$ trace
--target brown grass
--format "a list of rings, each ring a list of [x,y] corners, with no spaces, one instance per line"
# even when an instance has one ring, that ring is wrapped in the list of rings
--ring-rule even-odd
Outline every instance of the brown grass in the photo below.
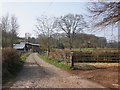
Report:
[[[118,68],[119,64],[120,63],[76,63],[74,64],[78,66],[85,65],[91,65],[97,67],[108,67],[117,66]]]

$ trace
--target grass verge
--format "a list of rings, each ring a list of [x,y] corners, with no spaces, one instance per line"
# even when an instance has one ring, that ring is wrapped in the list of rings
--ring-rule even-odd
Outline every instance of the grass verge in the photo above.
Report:
[[[27,58],[30,54],[30,52],[28,53],[26,53],[21,56],[20,62],[23,63],[24,63]]]
[[[37,53],[38,57],[39,57],[45,61],[57,67],[65,69],[70,69],[71,67],[69,65],[61,63],[56,60],[51,59],[38,54]]]

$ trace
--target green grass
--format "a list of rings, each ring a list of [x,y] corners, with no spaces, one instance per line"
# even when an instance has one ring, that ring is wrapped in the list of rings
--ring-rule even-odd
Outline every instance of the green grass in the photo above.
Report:
[[[24,63],[27,58],[30,54],[29,52],[24,54],[23,54],[20,59],[20,62],[23,63]]]
[[[51,59],[48,58],[38,54],[38,56],[44,60],[45,61],[57,67],[65,69],[70,69],[71,67],[69,65],[61,63],[55,60]]]

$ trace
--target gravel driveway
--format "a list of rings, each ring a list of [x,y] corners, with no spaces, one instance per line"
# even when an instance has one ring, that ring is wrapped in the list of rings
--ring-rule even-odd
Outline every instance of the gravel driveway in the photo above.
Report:
[[[35,54],[37,53],[34,53],[29,56],[24,64],[23,71],[22,69],[18,76],[16,80],[16,81],[11,88],[106,88],[98,84],[84,79],[80,76],[77,76],[69,73],[64,70],[63,70],[52,65],[47,63],[41,59]]]

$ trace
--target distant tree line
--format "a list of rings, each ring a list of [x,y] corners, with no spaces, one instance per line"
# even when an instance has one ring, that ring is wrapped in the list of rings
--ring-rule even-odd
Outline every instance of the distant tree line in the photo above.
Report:
[[[118,43],[117,41],[111,42],[107,42],[106,38],[104,37],[98,37],[94,35],[91,34],[77,33],[74,41],[72,42],[73,44],[72,48],[80,48],[78,49],[83,48],[118,48]],[[57,34],[59,33],[54,33],[51,37],[49,43],[49,47],[52,48],[58,48],[60,49],[69,48],[69,42],[68,38],[65,33],[61,33]],[[45,48],[46,46],[46,40],[47,36],[42,36],[44,35],[40,34],[37,40],[41,45],[41,46]]]
[[[42,16],[37,18],[36,31],[38,34],[38,41],[42,46],[48,48],[46,49],[55,48],[70,48],[68,49],[77,48],[117,48],[117,42],[113,42],[107,43],[107,41],[105,37],[98,37],[91,34],[90,35],[88,34],[83,33],[86,27],[86,31],[88,27],[88,26],[84,19],[83,15],[79,14],[69,14],[56,18],[49,18],[45,16]]]

